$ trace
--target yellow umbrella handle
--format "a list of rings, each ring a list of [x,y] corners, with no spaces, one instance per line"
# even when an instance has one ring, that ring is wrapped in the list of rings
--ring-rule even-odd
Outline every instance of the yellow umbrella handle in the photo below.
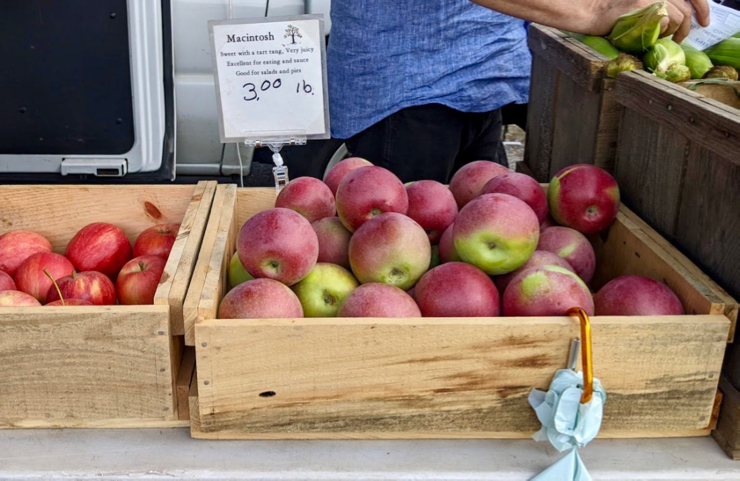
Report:
[[[575,307],[570,309],[567,313],[572,316],[574,315],[578,317],[580,321],[582,362],[584,383],[583,394],[581,399],[581,403],[586,403],[591,400],[593,393],[593,367],[592,352],[591,329],[589,318],[586,312],[581,307]]]

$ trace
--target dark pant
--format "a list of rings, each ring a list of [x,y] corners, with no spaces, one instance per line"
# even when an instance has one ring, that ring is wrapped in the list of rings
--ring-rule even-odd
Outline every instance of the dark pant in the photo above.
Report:
[[[483,113],[466,113],[438,104],[430,104],[402,109],[345,141],[351,155],[364,158],[376,165],[390,170],[404,182],[428,179],[446,183],[461,166],[476,160],[490,160],[508,166],[501,138],[502,128],[501,110]]]

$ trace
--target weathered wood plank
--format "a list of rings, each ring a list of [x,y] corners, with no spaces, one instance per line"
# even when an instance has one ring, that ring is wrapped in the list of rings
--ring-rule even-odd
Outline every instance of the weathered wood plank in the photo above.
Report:
[[[191,347],[186,347],[183,352],[182,361],[177,378],[176,385],[176,393],[178,413],[178,419],[187,421],[190,417],[189,410],[189,398],[191,382],[195,371],[195,350]]]
[[[609,78],[603,80],[601,100],[596,137],[595,148],[593,154],[593,164],[609,172],[613,172],[618,142],[619,123],[621,118],[622,107],[616,100],[616,80]]]
[[[168,308],[164,306],[98,306],[93,308],[68,306],[37,308],[5,308],[0,319],[0,376],[3,380],[3,387],[0,391],[0,427],[43,426],[72,426],[109,420],[128,419],[130,424],[140,420],[176,420],[171,363]]]
[[[740,459],[740,394],[727,377],[722,376],[719,387],[723,394],[722,406],[720,412],[716,430],[712,433],[714,438],[720,446],[731,458],[736,460]]]
[[[524,155],[524,162],[531,171],[534,178],[540,182],[549,182],[550,160],[552,155],[553,133],[556,114],[554,106],[557,99],[558,83],[561,75],[557,69],[535,54],[532,59],[532,73],[531,78],[534,80],[530,83],[529,104],[527,118],[528,129]]]
[[[533,432],[539,427],[526,398],[532,387],[546,389],[554,372],[565,365],[571,338],[578,335],[578,324],[569,318],[480,319],[345,319],[340,323],[333,320],[206,320],[196,326],[199,345],[199,405],[202,431],[225,429],[256,433],[396,432],[400,433]],[[669,316],[644,318],[593,318],[593,345],[596,375],[610,392],[604,415],[603,430],[695,430],[709,425],[729,322],[722,316]]]
[[[740,116],[727,106],[714,105],[699,95],[684,88],[656,78],[647,72],[632,71],[621,75],[617,81],[617,99],[620,104],[675,131],[680,132],[693,142],[721,157],[725,155],[730,162],[740,166],[740,156],[727,154],[735,152],[740,141]]]

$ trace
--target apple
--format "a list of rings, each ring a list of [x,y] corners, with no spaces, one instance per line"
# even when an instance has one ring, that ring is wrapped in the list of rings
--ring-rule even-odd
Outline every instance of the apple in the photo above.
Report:
[[[364,223],[350,239],[349,248],[349,257],[352,270],[360,283],[383,283],[396,286],[404,290],[410,289],[429,268],[431,260],[431,245],[425,232],[418,223],[406,216],[398,213],[388,212],[379,215]]]
[[[566,260],[573,269],[573,270],[584,282],[589,283],[593,276],[595,270],[596,264],[595,254],[592,246],[586,237],[578,231],[567,227],[557,226],[552,226],[541,231],[539,242],[537,249],[551,252]]]
[[[254,279],[246,270],[239,259],[238,252],[234,252],[234,253],[230,261],[228,273],[230,287],[233,288],[242,283],[250,280]]]
[[[433,245],[431,248],[431,255],[430,264],[428,269],[431,269],[440,265],[441,264],[440,257],[439,249],[439,245]]]
[[[343,301],[359,284],[351,272],[340,266],[332,264],[319,262],[306,277],[291,287],[299,299],[302,306],[305,317],[336,317],[339,307]]]
[[[308,220],[293,210],[282,208],[274,208],[260,212],[245,222],[241,228],[237,238],[237,250],[239,258],[247,272],[255,278],[271,278],[288,285],[295,284],[306,276],[314,267],[318,259],[319,245],[317,236]]]
[[[158,256],[147,255],[134,258],[125,264],[121,269],[116,281],[116,292],[120,304],[127,305],[148,305],[153,304],[155,294],[166,265],[166,260]]]
[[[63,303],[61,300],[51,301],[53,302],[49,302],[44,306],[94,306],[91,302],[84,299],[65,299]]]
[[[520,273],[525,270],[532,267],[539,267],[547,265],[554,265],[562,267],[571,271],[575,272],[571,265],[566,260],[551,252],[542,250],[536,250],[525,264],[510,273],[502,275],[496,277],[495,281],[496,285],[500,292],[504,292],[510,281]]]
[[[4,271],[0,271],[0,291],[9,290],[17,290],[17,287],[12,277]]]
[[[368,283],[360,286],[350,293],[340,306],[337,316],[342,317],[398,318],[421,317],[421,312],[415,301],[408,293],[397,287],[380,283]]]
[[[433,246],[438,244],[443,232],[453,223],[458,212],[457,202],[447,186],[432,180],[421,180],[409,184],[406,188],[409,201],[407,215],[418,223],[427,233]]]
[[[14,279],[17,289],[33,296],[41,303],[45,303],[47,294],[52,284],[52,280],[44,273],[44,269],[48,270],[49,274],[55,279],[70,275],[75,269],[71,262],[66,258],[60,254],[43,252],[34,254],[29,257],[20,265],[16,271]]]
[[[72,263],[78,271],[97,271],[113,278],[132,257],[132,249],[129,240],[121,229],[109,223],[98,222],[87,225],[77,232],[67,245],[65,255]]]
[[[598,316],[620,315],[625,316],[676,315],[681,315],[685,314],[681,301],[672,290],[660,282],[647,277],[635,275],[625,275],[616,278],[604,285],[594,296],[595,311]]]
[[[226,294],[219,307],[218,318],[223,319],[256,319],[279,318],[303,318],[303,310],[299,299],[291,289],[280,282],[267,278],[261,278],[248,281],[240,284]]]
[[[12,307],[35,306],[41,306],[41,303],[33,296],[23,292],[15,290],[7,290],[3,291],[0,291],[0,307]]]
[[[313,223],[312,227],[317,235],[319,246],[318,262],[322,262],[336,264],[348,269],[350,268],[348,253],[350,239],[352,235],[344,226],[338,217],[328,217]]]
[[[295,211],[302,215],[310,222],[314,222],[327,217],[331,217],[335,215],[335,203],[334,194],[324,182],[312,177],[299,177],[292,180],[282,189],[278,195],[275,203],[275,207],[287,208]]]
[[[134,244],[133,251],[133,257],[138,257],[144,255],[156,255],[168,260],[173,245],[179,232],[180,224],[171,223],[169,224],[162,224],[153,226],[146,229],[138,236]]]
[[[373,164],[367,160],[357,157],[350,157],[339,162],[325,174],[323,181],[330,189],[334,195],[336,195],[337,189],[343,179],[349,172],[363,167],[372,166]]]
[[[450,262],[434,268],[424,274],[415,287],[414,297],[424,317],[494,317],[500,315],[500,302],[499,293],[491,278],[475,266],[459,262]]]
[[[580,307],[585,310],[588,315],[594,315],[594,304],[590,291],[584,282],[574,273],[569,270],[559,266],[549,265],[527,269],[511,280],[504,293],[502,301],[504,315],[513,317],[522,316],[558,316],[567,315],[567,311],[574,307]]]
[[[530,206],[537,216],[540,225],[545,222],[548,214],[548,202],[547,197],[543,188],[534,178],[522,173],[511,172],[505,174],[496,176],[486,183],[481,190],[481,194],[485,194],[498,193],[511,195],[523,201]]]
[[[52,302],[60,299],[59,291],[65,301],[72,299],[83,299],[88,301],[94,305],[116,305],[116,289],[112,281],[108,277],[101,273],[93,271],[85,271],[78,273],[74,272],[70,275],[56,279],[57,286],[52,285],[48,290],[46,297],[47,302]]]
[[[444,232],[439,243],[439,254],[441,263],[454,262],[462,261],[461,260],[455,249],[454,242],[454,222]]]
[[[552,217],[559,224],[573,228],[584,234],[595,234],[609,226],[617,216],[620,200],[620,193],[616,180],[604,170],[593,165],[585,164],[576,164],[563,169],[556,174],[551,181],[548,188],[548,201]]]
[[[409,204],[406,190],[402,182],[392,173],[388,170],[377,166],[370,166],[350,171],[344,178],[336,191],[336,207],[337,213],[343,224],[350,232],[354,232],[366,221],[385,212],[407,213]]]
[[[50,253],[52,249],[51,243],[44,237],[36,233],[24,230],[14,230],[6,233],[0,236],[0,271],[4,272],[14,277],[17,268],[32,254],[45,252]]]
[[[460,210],[474,198],[479,196],[484,185],[493,178],[499,175],[510,173],[511,170],[497,163],[490,161],[481,160],[469,163],[461,167],[453,176],[449,184],[449,188],[455,199]]]
[[[453,233],[455,249],[462,260],[478,267],[490,275],[501,275],[512,271],[524,264],[536,249],[539,236],[539,222],[535,213],[525,202],[507,194],[485,194],[470,202],[461,209],[455,221]]]

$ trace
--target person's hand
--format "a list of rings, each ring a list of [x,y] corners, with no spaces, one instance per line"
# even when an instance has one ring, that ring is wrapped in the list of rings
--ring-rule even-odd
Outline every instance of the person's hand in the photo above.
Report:
[[[695,9],[697,21],[700,25],[705,27],[709,25],[709,20],[710,12],[707,0],[691,0],[690,2],[686,0],[667,0],[666,3],[669,14],[669,21],[667,26],[662,35],[665,36],[673,34],[673,40],[678,43],[687,37],[690,31],[693,12]]]

